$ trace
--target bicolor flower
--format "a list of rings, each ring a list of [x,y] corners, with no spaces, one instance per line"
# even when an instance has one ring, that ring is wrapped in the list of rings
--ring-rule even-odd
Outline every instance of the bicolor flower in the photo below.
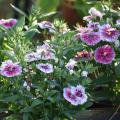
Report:
[[[84,104],[87,100],[87,95],[85,93],[85,88],[83,86],[79,85],[75,87],[73,86],[68,87],[63,89],[63,95],[65,99],[73,105],[80,105]]]
[[[44,60],[55,59],[55,51],[51,48],[53,47],[49,46],[50,45],[46,43],[40,46],[37,46],[37,47],[36,51],[38,55],[39,55],[41,60]]]
[[[118,39],[118,38],[120,34],[119,32],[116,28],[112,28],[111,25],[107,24],[105,24],[100,27],[100,31],[101,39],[104,41],[113,42]]]
[[[104,64],[109,64],[114,60],[115,56],[115,52],[113,48],[109,45],[104,45],[100,47],[98,47],[95,51],[95,56],[94,54],[96,62]]]
[[[92,45],[93,46],[100,42],[101,40],[99,32],[89,32],[87,33],[83,33],[81,36],[81,40],[87,44],[88,45]]]
[[[40,59],[40,55],[36,52],[32,52],[30,53],[25,55],[25,61],[29,62],[36,61]]]
[[[50,31],[48,32],[54,33],[55,31],[54,25],[50,22],[48,21],[43,21],[39,23],[38,22],[38,26],[42,29],[48,29]]]
[[[22,72],[22,68],[18,63],[14,63],[10,60],[6,60],[5,62],[2,62],[2,64],[0,68],[0,74],[7,77],[12,77],[20,75]]]
[[[87,26],[89,27],[87,28],[90,28],[94,30],[98,30],[100,25],[98,22],[89,22]]]
[[[45,73],[51,73],[55,70],[53,70],[53,65],[48,63],[45,64],[41,63],[39,64],[38,65],[37,63],[36,68]]]
[[[91,9],[90,7],[89,13],[91,16],[96,17],[102,18],[104,14],[97,10],[96,8],[92,7]]]
[[[10,19],[8,19],[4,20],[6,19],[1,19],[0,21],[0,25],[4,26],[6,29],[12,28],[17,22],[17,20],[12,18]]]

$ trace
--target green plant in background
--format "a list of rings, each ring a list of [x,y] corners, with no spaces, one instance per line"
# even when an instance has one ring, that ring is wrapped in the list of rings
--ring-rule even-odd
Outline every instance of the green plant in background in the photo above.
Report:
[[[4,119],[9,120],[22,120],[20,119],[27,120],[71,120],[76,119],[76,115],[79,111],[84,110],[90,107],[94,103],[98,103],[102,101],[110,101],[112,105],[116,105],[120,104],[119,85],[120,72],[119,68],[120,64],[119,62],[120,58],[119,53],[119,41],[120,19],[114,22],[112,18],[111,20],[108,15],[108,10],[103,13],[92,7],[89,11],[89,15],[82,18],[86,21],[87,27],[81,27],[77,26],[75,31],[68,28],[67,24],[62,21],[55,19],[52,23],[48,21],[40,21],[45,17],[52,14],[42,14],[40,10],[33,7],[31,12],[29,16],[14,6],[12,6],[15,10],[22,14],[22,18],[18,21],[14,19],[1,20],[0,31],[1,38],[0,39],[0,53],[1,57],[0,62],[1,63],[0,70],[0,112],[8,113],[9,116]],[[29,21],[27,25],[25,23],[25,16]]]

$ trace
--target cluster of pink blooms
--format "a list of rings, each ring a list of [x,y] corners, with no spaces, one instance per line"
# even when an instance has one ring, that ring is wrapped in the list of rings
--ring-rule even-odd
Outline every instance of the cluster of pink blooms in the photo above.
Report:
[[[4,61],[6,62],[2,62],[2,65],[0,67],[0,74],[7,77],[12,77],[20,75],[22,72],[22,67],[17,63],[13,63],[13,61],[9,60]]]
[[[36,52],[32,52],[28,54],[25,55],[25,61],[30,62],[41,60],[48,60],[55,59],[55,52],[52,48],[52,46],[51,46],[47,43],[42,44],[44,45],[38,46],[37,47]],[[55,70],[53,70],[53,65],[52,65],[48,63],[45,64],[41,63],[39,64],[38,65],[37,63],[36,68],[45,73],[51,73]]]
[[[83,86],[79,85],[75,86],[77,87],[72,86],[65,88],[64,87],[63,94],[64,98],[73,105],[81,105],[85,103],[86,102],[88,97],[87,96],[85,92],[85,88]]]
[[[17,22],[17,20],[12,18],[10,19],[8,19],[4,20],[6,19],[1,19],[0,21],[0,25],[1,25],[7,29],[12,28]]]
[[[100,23],[91,21],[98,16],[101,20],[104,14],[94,8],[92,8],[89,10],[90,16],[84,17],[83,19],[87,21],[89,21],[87,25],[87,27],[83,28],[84,27],[80,28],[79,33],[78,32],[75,36],[76,39],[79,39],[83,41],[83,43],[84,43],[90,46],[94,46],[99,43],[102,42],[106,45],[101,46],[97,48],[96,49],[94,55],[96,62],[104,64],[108,64],[112,62],[113,61],[115,57],[115,53],[114,48],[110,45],[108,44],[112,43],[116,44],[120,35],[120,31],[116,28],[111,26],[111,25],[107,23],[107,24],[100,25]],[[119,25],[119,18],[116,22],[117,25]],[[104,41],[106,42],[110,42],[107,44],[105,44]]]

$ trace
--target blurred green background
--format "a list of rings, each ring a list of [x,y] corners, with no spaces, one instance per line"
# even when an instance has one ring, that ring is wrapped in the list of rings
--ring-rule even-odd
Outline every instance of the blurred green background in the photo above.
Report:
[[[114,9],[118,9],[120,6],[120,1],[118,0],[0,0],[0,18],[8,18],[12,17],[17,18],[19,17],[19,14],[15,11],[14,11],[10,5],[10,3],[11,3],[22,10],[23,11],[27,13],[29,13],[29,11],[32,5],[34,5],[41,9],[42,12],[45,13],[56,11],[59,11],[58,17],[62,18],[63,19],[70,25],[75,25],[78,21],[81,25],[82,23],[82,17],[86,15],[88,15],[88,11],[90,8],[91,7],[95,7],[99,9],[99,10],[103,7],[101,7],[103,4],[110,7]]]

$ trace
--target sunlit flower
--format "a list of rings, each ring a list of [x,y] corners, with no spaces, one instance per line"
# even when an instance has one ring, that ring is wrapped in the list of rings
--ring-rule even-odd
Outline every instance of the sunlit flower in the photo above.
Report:
[[[111,25],[107,24],[105,24],[101,26],[100,29],[101,39],[104,41],[113,42],[118,39],[118,38],[120,34],[119,32],[116,28],[112,28]]]
[[[104,64],[108,64],[112,62],[114,60],[115,56],[115,52],[113,48],[109,45],[104,45],[100,47],[98,47],[95,51],[95,58],[96,62]]]
[[[31,53],[25,55],[25,61],[29,62],[36,61],[40,59],[40,55],[39,54],[35,52],[31,52]]]
[[[79,51],[81,52],[77,52],[76,56],[75,54],[75,59],[76,61],[83,60],[83,61],[92,59],[92,52],[84,51]]]
[[[87,95],[85,93],[85,88],[83,86],[79,85],[75,87],[74,86],[68,87],[63,89],[63,95],[65,99],[73,105],[79,105],[84,104],[87,100]]]
[[[104,14],[97,10],[97,9],[93,7],[89,10],[89,14],[94,17],[98,17],[102,18]]]
[[[94,30],[98,30],[100,25],[98,22],[89,22],[87,26],[89,27],[87,28],[90,28]]]
[[[40,23],[38,23],[38,26],[42,29],[48,29],[50,33],[51,31],[51,33],[55,32],[55,29],[52,23],[48,21],[43,21]]]
[[[0,25],[1,25],[8,29],[14,26],[17,22],[17,21],[18,20],[14,19],[10,18],[12,19],[8,19],[4,20],[6,19],[1,19],[0,21]]]
[[[46,73],[51,73],[55,70],[53,70],[53,65],[48,63],[46,64],[40,63],[42,64],[38,64],[36,65],[37,69],[38,69],[43,72]]]
[[[67,63],[65,67],[70,71],[73,70],[76,64],[76,61],[72,59],[70,59],[68,63]]]
[[[83,33],[81,36],[81,40],[87,44],[88,45],[93,45],[93,46],[101,41],[100,35],[99,32],[89,32],[87,33]]]
[[[8,77],[12,77],[20,75],[22,72],[22,68],[19,64],[18,66],[18,63],[14,63],[10,60],[6,60],[8,61],[2,62],[1,68],[0,66],[0,71],[1,75]]]

